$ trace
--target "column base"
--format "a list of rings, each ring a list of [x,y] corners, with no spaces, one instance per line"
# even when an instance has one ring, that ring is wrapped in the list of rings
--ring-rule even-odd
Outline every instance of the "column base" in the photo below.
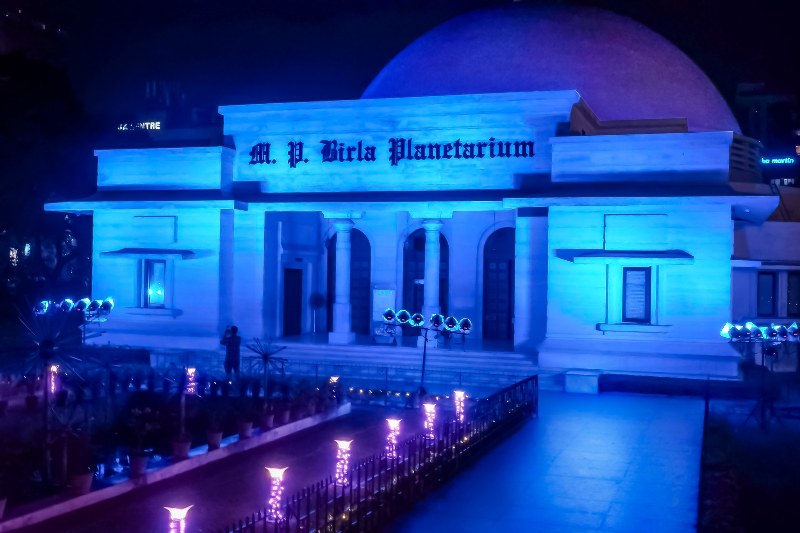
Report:
[[[354,344],[355,342],[355,332],[329,332],[328,336],[328,340],[329,344],[341,345]]]

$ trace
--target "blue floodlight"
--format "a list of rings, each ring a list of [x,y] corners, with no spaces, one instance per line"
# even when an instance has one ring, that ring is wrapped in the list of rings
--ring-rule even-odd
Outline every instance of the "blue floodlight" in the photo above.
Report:
[[[470,319],[468,318],[462,318],[459,323],[459,329],[466,333],[470,331],[472,327],[472,323]]]
[[[749,337],[758,339],[763,338],[762,330],[752,322],[747,322],[745,325],[745,329],[747,332],[747,336]]]
[[[769,334],[770,338],[775,338],[781,341],[786,341],[789,336],[788,331],[786,327],[782,325],[771,324]]]
[[[114,302],[112,298],[111,297],[107,297],[100,305],[100,311],[104,312],[105,313],[110,313],[112,310],[114,306]]]
[[[67,298],[60,303],[59,308],[64,312],[70,312],[75,306],[75,304],[71,299]]]
[[[33,309],[34,315],[39,316],[46,314],[50,305],[49,301],[44,300],[39,302],[35,305]]]
[[[411,316],[409,312],[405,310],[401,310],[397,313],[396,317],[397,321],[401,324],[405,324],[406,323],[410,320]]]
[[[800,331],[796,322],[793,322],[787,329],[788,339],[791,341],[797,341],[800,335]]]
[[[424,318],[422,314],[420,313],[415,313],[415,314],[411,316],[410,321],[411,325],[415,327],[421,327],[424,323]]]
[[[444,317],[440,314],[436,313],[432,315],[431,316],[429,320],[430,324],[433,328],[434,328],[438,329],[442,327],[444,321]]]
[[[86,311],[91,303],[91,302],[88,298],[84,298],[82,299],[81,299],[75,304],[74,309],[81,312]]]
[[[451,316],[448,316],[444,321],[444,325],[447,330],[450,331],[454,331],[458,329],[458,321],[455,317]]]
[[[735,326],[729,322],[727,322],[723,327],[721,331],[720,330],[720,335],[724,338],[731,339],[732,337],[731,331],[734,330]]]
[[[89,312],[97,312],[103,302],[100,300],[94,300],[89,303],[87,310]]]
[[[383,317],[386,322],[391,322],[395,320],[396,316],[396,314],[394,310],[390,308],[387,308],[383,313]]]

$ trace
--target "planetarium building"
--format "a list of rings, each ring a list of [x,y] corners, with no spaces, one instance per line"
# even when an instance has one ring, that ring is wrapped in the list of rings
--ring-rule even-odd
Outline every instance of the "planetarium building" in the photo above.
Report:
[[[498,361],[518,361],[519,368],[722,378],[737,377],[740,357],[718,334],[724,322],[756,315],[756,293],[733,302],[733,293],[754,288],[761,263],[734,250],[735,233],[761,229],[779,201],[761,182],[758,143],[741,135],[735,119],[712,83],[694,63],[665,39],[630,19],[588,8],[511,6],[476,12],[451,20],[415,41],[383,68],[359,100],[221,106],[226,142],[219,146],[98,150],[97,193],[88,199],[46,205],[47,210],[86,213],[93,215],[93,296],[113,296],[117,306],[96,342],[148,347],[155,356],[180,353],[197,359],[219,353],[219,337],[227,324],[237,324],[244,338],[282,338],[287,359],[308,350],[385,365],[418,349],[408,342],[390,346],[381,326],[385,308],[471,319],[473,326],[462,344],[446,345],[444,336],[428,342],[428,354],[456,370],[463,359],[489,370]]]

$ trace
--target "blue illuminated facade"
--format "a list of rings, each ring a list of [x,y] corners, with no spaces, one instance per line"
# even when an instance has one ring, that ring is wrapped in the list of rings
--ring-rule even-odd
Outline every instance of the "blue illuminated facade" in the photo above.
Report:
[[[528,90],[530,71],[521,72],[521,90],[508,80],[520,70],[513,60],[505,76],[464,71],[465,91],[454,86],[458,71],[424,91],[437,96],[392,95],[392,91],[415,91],[402,72],[425,72],[416,62],[437,59],[415,43],[379,75],[361,100],[223,106],[225,146],[98,150],[97,194],[84,200],[45,205],[48,210],[88,213],[94,216],[93,296],[114,295],[117,307],[99,342],[148,347],[155,353],[178,353],[190,358],[220,351],[218,339],[226,324],[237,324],[244,337],[296,338],[322,332],[332,346],[371,341],[376,363],[391,364],[391,354],[373,334],[386,307],[473,318],[472,346],[491,341],[523,354],[544,369],[588,369],[607,372],[734,379],[738,375],[739,355],[718,335],[721,325],[750,315],[754,302],[737,296],[737,286],[750,291],[758,280],[759,258],[748,247],[777,205],[777,197],[761,182],[759,143],[740,135],[727,107],[700,71],[661,38],[636,25],[636,45],[668,58],[658,66],[678,64],[676,76],[703,96],[690,101],[656,94],[613,99],[613,86],[593,80],[585,90]],[[494,25],[532,23],[548,38],[557,28],[558,11],[527,11],[523,18],[502,9],[487,15]],[[444,48],[471,32],[460,31],[481,21],[471,16],[419,41]],[[588,46],[599,35],[623,35],[624,19],[612,16],[593,21],[616,30],[603,33],[579,29],[563,42]],[[593,90],[614,114],[629,103],[633,119],[600,120],[589,105]],[[596,63],[628,68],[605,52],[575,66],[585,70],[577,79],[588,80]],[[686,101],[692,112],[672,116],[644,104]],[[672,80],[660,71],[649,79],[630,68],[649,87]],[[549,85],[562,85],[576,76],[557,78],[538,71]],[[498,43],[522,54],[533,44]],[[548,60],[561,49],[549,42]],[[570,72],[563,62],[547,68]],[[442,69],[430,64],[433,81]]]

